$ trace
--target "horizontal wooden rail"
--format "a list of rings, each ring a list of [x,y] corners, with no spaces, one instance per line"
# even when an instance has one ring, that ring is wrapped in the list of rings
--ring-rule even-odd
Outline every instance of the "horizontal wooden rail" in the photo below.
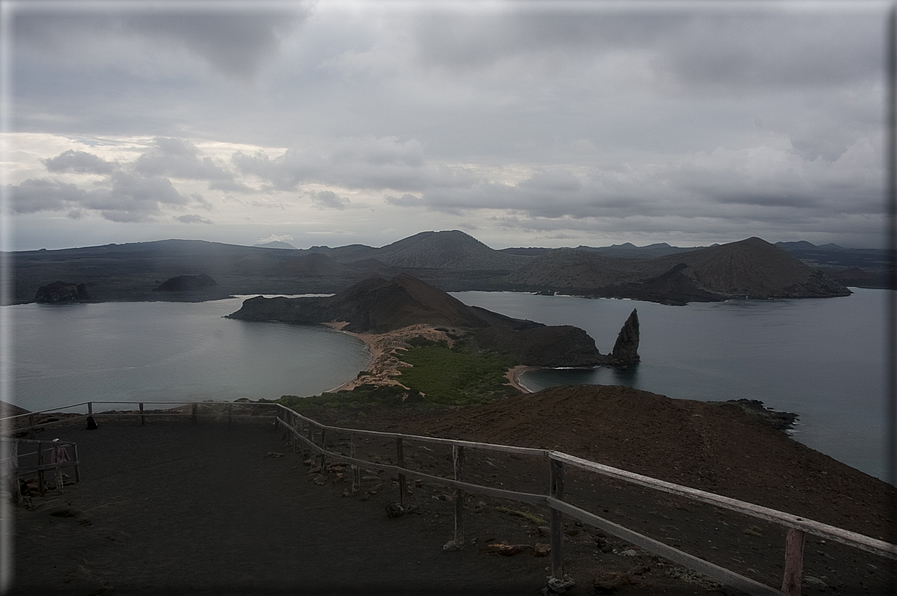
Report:
[[[628,542],[667,559],[704,574],[725,584],[751,594],[774,595],[781,596],[782,592],[773,588],[687,553],[610,521],[563,501],[548,496],[549,506],[582,522],[599,528]]]
[[[331,459],[397,474],[403,473],[419,478],[469,492],[493,497],[546,506],[548,505],[548,499],[546,495],[527,493],[478,485],[434,475],[391,464],[369,461],[327,450],[319,446],[279,418],[277,422],[291,432],[303,443],[316,453]]]
[[[795,528],[814,535],[850,546],[877,555],[897,560],[897,545],[839,528],[776,510],[708,492],[675,484],[597,463],[560,452],[550,451],[551,458],[577,467],[619,480],[723,508],[790,528]]]
[[[352,429],[343,427],[329,426],[306,417],[280,404],[272,404],[277,406],[284,411],[289,412],[303,421],[319,429],[338,432],[349,433],[353,432],[374,437],[393,439],[406,439],[414,441],[453,446],[459,446],[500,452],[544,457],[547,451],[543,449],[495,444],[443,438],[382,431]]]

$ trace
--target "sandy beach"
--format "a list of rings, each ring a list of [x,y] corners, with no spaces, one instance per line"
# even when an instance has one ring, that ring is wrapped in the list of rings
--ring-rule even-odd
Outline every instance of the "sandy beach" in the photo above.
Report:
[[[445,341],[450,347],[455,342],[446,331],[438,329],[430,325],[422,324],[409,326],[392,332],[380,334],[351,332],[344,329],[348,322],[324,323],[329,327],[350,335],[363,341],[370,355],[370,361],[364,370],[354,379],[345,383],[334,391],[349,390],[363,384],[372,384],[384,386],[391,385],[404,386],[393,377],[399,375],[399,369],[410,365],[401,361],[395,354],[395,350],[403,350],[408,348],[408,340],[418,337],[423,337],[434,342]],[[456,330],[449,330],[450,334]]]

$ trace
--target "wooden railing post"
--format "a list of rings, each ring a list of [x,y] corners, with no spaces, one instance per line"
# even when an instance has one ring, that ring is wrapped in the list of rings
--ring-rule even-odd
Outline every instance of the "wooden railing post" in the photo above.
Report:
[[[400,506],[404,507],[406,502],[406,479],[405,474],[399,473],[398,477],[399,489],[399,500]],[[400,468],[405,468],[403,441],[399,436],[396,440],[397,464]]]
[[[356,463],[351,464],[352,476],[352,480],[351,493],[354,495],[360,488],[360,468]],[[356,433],[350,433],[350,455],[353,459],[357,457],[357,452]]]
[[[564,579],[562,546],[563,536],[563,517],[560,511],[552,507],[550,511],[550,535],[551,557],[551,569],[552,577],[560,580]],[[563,463],[552,458],[549,453],[550,489],[550,495],[558,500],[563,500],[564,492],[564,468]]]
[[[19,504],[22,500],[21,485],[18,474],[19,466],[18,445],[19,445],[18,441],[14,440],[11,443],[11,447],[10,460],[12,464],[12,468],[10,471],[15,487],[14,486],[15,494],[15,502]]]
[[[39,492],[42,497],[45,493],[45,483],[44,472],[41,468],[38,472]],[[38,443],[37,457],[37,461],[39,468],[43,466],[44,462],[43,449],[43,443]]]
[[[198,415],[198,403],[194,402],[192,405],[192,421],[194,424],[197,423]]]
[[[229,401],[227,409],[228,423],[229,426],[232,422],[232,419],[233,403]]]
[[[142,403],[139,403],[140,417],[141,425],[145,425],[144,407],[144,403],[140,402]]]
[[[310,445],[314,445],[314,440],[313,427],[310,422],[306,422],[306,432],[307,438],[310,444]],[[314,451],[310,446],[309,449],[309,457],[311,458]]]
[[[326,449],[326,429],[321,428],[321,450]],[[325,465],[325,456],[322,452],[319,457],[320,459],[320,465],[322,472]]]
[[[781,591],[788,596],[800,596],[801,591],[803,560],[803,555],[805,540],[805,532],[794,528],[789,528],[786,535],[785,554],[785,566],[782,586]]]
[[[93,407],[92,402],[88,402],[88,416],[91,417],[93,416]]]
[[[460,548],[464,543],[465,539],[464,535],[463,508],[464,492],[461,488],[456,488],[454,496],[455,502],[454,539],[453,540],[455,546]],[[452,446],[454,480],[461,481],[464,456],[464,450],[462,446],[456,445]]]
[[[76,443],[73,443],[73,454],[75,473],[75,481],[79,483],[81,479],[80,475],[78,451]]]

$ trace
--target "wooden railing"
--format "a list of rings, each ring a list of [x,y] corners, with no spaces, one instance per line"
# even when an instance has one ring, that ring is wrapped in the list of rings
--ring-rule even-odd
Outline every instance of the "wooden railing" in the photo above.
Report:
[[[74,467],[75,482],[80,482],[80,470],[77,443],[57,440],[9,439],[3,438],[2,443],[2,478],[8,481],[15,502],[20,502],[22,498],[20,479],[37,475],[39,495],[43,496],[47,490],[46,472],[52,472],[56,490],[62,491],[64,483],[62,470]]]
[[[57,408],[25,413],[0,419],[0,430],[7,435],[13,434],[20,435],[25,432],[94,419],[130,418],[139,417],[141,425],[145,424],[148,418],[164,418],[169,419],[173,417],[190,418],[195,423],[203,413],[204,409],[215,411],[217,416],[231,420],[259,419],[259,415],[245,412],[265,410],[267,416],[274,404],[250,402],[180,401],[154,401],[134,402],[112,401],[93,401],[73,404]],[[110,409],[110,406],[118,406],[122,409]]]
[[[381,470],[397,475],[400,505],[404,506],[407,499],[407,478],[412,477],[436,483],[455,489],[455,524],[452,544],[459,547],[464,544],[463,497],[465,493],[477,494],[550,508],[551,573],[553,579],[564,581],[563,536],[563,515],[597,528],[645,550],[750,594],[799,596],[803,569],[803,549],[806,535],[812,535],[892,560],[897,560],[897,545],[791,514],[615,468],[557,451],[324,425],[277,403],[207,402],[145,402],[137,404],[138,411],[94,413],[94,404],[120,404],[124,402],[86,402],[68,408],[87,406],[87,412],[75,420],[94,416],[139,416],[142,425],[151,416],[190,416],[195,423],[202,413],[214,411],[217,419],[270,419],[295,449],[302,447],[315,454],[322,469],[327,458],[351,465],[353,494],[360,489],[360,468]],[[611,521],[565,500],[565,479],[568,469],[589,473],[732,511],[787,528],[785,544],[785,566],[780,590],[759,582]],[[465,453],[472,450],[537,458],[547,469],[548,486],[544,492],[526,492],[473,483],[464,480]],[[405,450],[411,443],[450,446],[452,463],[451,478],[406,467]],[[395,444],[395,464],[357,457],[359,437],[384,439]],[[336,436],[348,436],[348,454],[328,449]],[[8,432],[10,422],[47,411],[0,419]],[[172,409],[145,411],[144,404],[164,405]],[[18,427],[19,432],[35,426]],[[254,413],[243,414],[241,407]]]
[[[796,596],[800,594],[805,536],[810,534],[892,560],[897,560],[897,545],[798,516],[607,466],[557,451],[375,431],[351,429],[324,425],[278,404],[275,423],[292,441],[318,454],[321,467],[325,457],[351,464],[353,472],[353,493],[358,487],[358,466],[379,469],[398,475],[400,505],[405,503],[406,477],[413,476],[456,489],[454,545],[464,544],[461,498],[465,492],[549,507],[550,512],[551,578],[564,579],[563,552],[563,515],[604,531],[634,545],[750,594]],[[780,590],[756,581],[625,527],[565,501],[565,476],[568,467],[740,513],[787,528],[785,551],[785,567]],[[465,482],[462,478],[465,452],[472,449],[531,456],[542,459],[547,467],[549,482],[545,493],[515,491]],[[405,467],[404,453],[410,442],[449,445],[452,450],[452,478],[437,476]],[[364,436],[395,441],[396,465],[356,458],[358,438]],[[346,455],[327,448],[328,435],[348,434],[350,454]]]

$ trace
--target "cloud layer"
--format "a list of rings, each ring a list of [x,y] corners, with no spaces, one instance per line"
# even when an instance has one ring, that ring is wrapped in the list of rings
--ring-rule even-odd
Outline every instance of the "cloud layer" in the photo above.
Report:
[[[255,8],[195,2],[146,13],[137,5],[97,13],[86,3],[14,11],[11,104],[17,128],[4,132],[7,151],[4,211],[31,248],[80,237],[88,244],[176,235],[252,244],[259,237],[292,237],[296,245],[360,242],[379,245],[424,229],[462,228],[494,246],[669,242],[684,245],[736,240],[748,236],[872,246],[881,242],[883,207],[883,10],[812,8],[701,11],[693,7],[634,11],[601,4],[559,9],[550,5],[500,2],[478,10],[468,5],[265,4]],[[40,237],[40,226],[51,221],[71,232]]]

